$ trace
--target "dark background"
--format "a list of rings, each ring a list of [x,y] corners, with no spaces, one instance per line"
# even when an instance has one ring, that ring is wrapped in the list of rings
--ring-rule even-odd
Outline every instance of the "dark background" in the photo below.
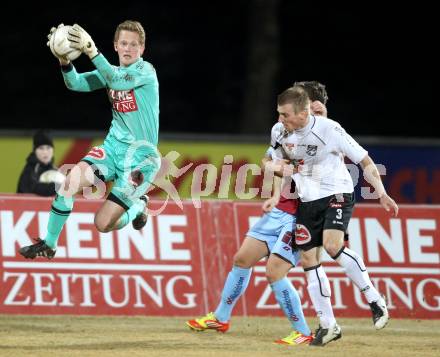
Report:
[[[156,67],[160,85],[160,132],[188,133],[266,134],[276,119],[276,96],[295,81],[316,80],[326,84],[329,94],[328,108],[330,117],[338,121],[353,135],[438,137],[433,128],[437,119],[434,95],[434,78],[438,65],[435,11],[416,4],[388,9],[370,3],[351,7],[283,0],[251,0],[247,1],[192,2],[156,1],[108,3],[61,3],[26,6],[4,14],[7,29],[3,31],[2,67],[3,99],[1,129],[33,129],[37,128],[107,130],[111,120],[110,108],[105,91],[90,93],[72,93],[64,87],[57,61],[46,46],[46,36],[50,28],[61,22],[68,24],[79,23],[91,34],[98,48],[114,65],[118,62],[112,44],[115,27],[125,19],[135,19],[143,24],[147,34],[147,47],[143,57]],[[78,71],[94,70],[88,58],[82,56],[74,63]]]

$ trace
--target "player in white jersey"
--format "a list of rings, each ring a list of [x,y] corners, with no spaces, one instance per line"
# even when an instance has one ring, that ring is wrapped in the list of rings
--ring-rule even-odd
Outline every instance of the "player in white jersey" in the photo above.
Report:
[[[286,192],[281,193],[281,177],[275,177],[273,197],[263,203],[264,215],[250,228],[240,248],[234,257],[232,269],[229,273],[222,292],[220,301],[215,311],[199,318],[186,321],[187,326],[196,331],[213,330],[226,333],[230,326],[230,320],[234,306],[247,287],[251,276],[251,269],[258,261],[267,256],[266,275],[277,301],[291,324],[293,330],[287,337],[274,341],[280,344],[292,345],[309,344],[313,338],[311,331],[304,317],[299,294],[286,276],[290,269],[298,264],[299,256],[298,250],[292,252],[291,241],[295,224],[298,201],[291,196],[294,192],[294,185],[292,180],[285,185]],[[313,101],[313,112],[327,114],[325,104],[327,97],[325,87],[317,82],[301,82],[301,84],[308,92]],[[271,144],[262,163],[265,164],[272,159],[274,151],[273,143],[285,130],[282,123],[276,123],[273,128],[271,134]]]
[[[292,176],[296,183],[300,200],[297,216],[297,223],[295,233],[295,243],[301,252],[301,260],[308,279],[308,291],[321,323],[311,345],[322,346],[341,337],[341,330],[334,317],[330,299],[331,293],[329,284],[323,278],[323,270],[320,263],[320,249],[322,245],[329,255],[345,269],[347,275],[364,294],[372,310],[373,321],[376,329],[382,329],[386,324],[389,317],[385,302],[371,282],[362,258],[352,250],[344,246],[344,237],[352,212],[354,204],[353,182],[344,162],[344,155],[363,168],[366,180],[373,186],[382,206],[397,216],[398,207],[392,198],[387,195],[376,166],[366,151],[336,122],[327,118],[310,114],[310,101],[302,86],[293,86],[279,95],[277,108],[280,119],[287,132],[277,140],[295,165],[296,171]]]

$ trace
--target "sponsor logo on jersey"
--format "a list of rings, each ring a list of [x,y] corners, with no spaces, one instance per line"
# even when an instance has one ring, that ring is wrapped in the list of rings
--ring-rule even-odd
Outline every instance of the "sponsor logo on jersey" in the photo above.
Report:
[[[120,91],[109,89],[108,94],[110,100],[112,104],[113,109],[118,112],[126,113],[138,110],[136,99],[134,93],[134,89],[127,91]]]
[[[316,145],[307,145],[306,153],[310,156],[314,156],[316,155],[318,146]]]
[[[86,156],[87,157],[91,157],[98,160],[102,160],[105,159],[106,156],[105,151],[103,148],[99,147],[93,147],[88,153]]]
[[[297,245],[302,245],[307,243],[311,241],[311,235],[309,230],[305,226],[301,224],[297,224],[296,226],[295,237],[295,241]]]

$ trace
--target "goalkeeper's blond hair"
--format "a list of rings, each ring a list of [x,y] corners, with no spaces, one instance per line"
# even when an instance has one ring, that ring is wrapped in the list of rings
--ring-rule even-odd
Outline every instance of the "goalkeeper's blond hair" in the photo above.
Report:
[[[119,38],[119,35],[122,30],[138,33],[141,45],[145,45],[146,38],[145,31],[143,27],[140,22],[131,20],[126,20],[117,26],[114,37],[114,42],[117,42]]]

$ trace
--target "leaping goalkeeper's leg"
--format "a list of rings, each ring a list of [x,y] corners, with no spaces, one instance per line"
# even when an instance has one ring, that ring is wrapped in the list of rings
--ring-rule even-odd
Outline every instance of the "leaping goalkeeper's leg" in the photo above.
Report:
[[[85,187],[91,186],[92,184],[84,173],[91,167],[85,162],[79,162],[71,171],[67,177],[64,185],[60,189],[53,200],[49,217],[47,229],[47,233],[44,239],[38,238],[34,239],[35,243],[31,245],[20,248],[19,253],[24,257],[28,259],[33,259],[38,256],[43,256],[51,260],[55,256],[58,240],[65,223],[69,216],[72,210],[74,201],[74,195]]]

